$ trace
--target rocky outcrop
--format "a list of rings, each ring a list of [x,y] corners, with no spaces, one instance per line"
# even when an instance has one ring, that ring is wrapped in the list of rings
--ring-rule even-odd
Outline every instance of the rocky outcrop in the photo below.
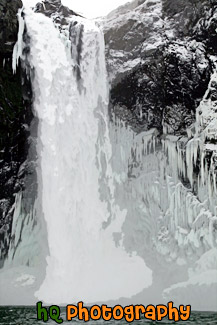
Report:
[[[213,1],[182,0],[178,4],[171,0],[152,0],[140,1],[136,0],[117,9],[101,21],[105,32],[108,68],[111,84],[111,99],[110,108],[120,116],[125,118],[137,131],[147,130],[156,126],[161,133],[163,129],[163,124],[167,125],[168,132],[176,135],[186,133],[186,128],[190,126],[195,119],[195,112],[207,88],[212,70],[210,55],[216,54],[217,4]]]
[[[67,23],[67,18],[73,15],[77,16],[81,16],[75,12],[67,7],[62,5],[61,0],[46,0],[42,2],[40,2],[38,3],[35,8],[35,12],[42,13],[48,17],[52,17],[54,19],[55,23],[62,25],[66,25]]]
[[[22,1],[20,0],[1,0],[0,3],[0,18],[1,16],[0,23],[0,49],[1,55],[6,55],[11,56],[11,55],[13,51],[13,47],[17,39],[17,17],[16,17],[18,9],[22,7]]]
[[[0,185],[0,267],[2,259],[6,256],[10,240],[10,233],[12,224],[13,206],[15,199],[15,193],[19,191],[22,186],[22,175],[19,173],[20,167],[26,159],[28,150],[27,140],[28,136],[28,128],[31,118],[31,109],[28,108],[31,104],[31,90],[24,75],[21,71],[20,65],[17,69],[16,75],[12,72],[12,60],[13,48],[17,38],[18,26],[17,15],[18,9],[22,7],[22,2],[19,0],[1,0],[0,3]]]

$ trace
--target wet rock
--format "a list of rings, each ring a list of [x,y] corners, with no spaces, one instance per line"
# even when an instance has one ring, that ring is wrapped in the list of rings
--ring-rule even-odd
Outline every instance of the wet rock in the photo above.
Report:
[[[13,50],[13,47],[17,39],[17,25],[18,27],[17,19],[16,14],[17,16],[18,9],[22,7],[22,1],[20,0],[1,0],[0,5],[0,51],[1,55],[10,56]]]
[[[19,8],[22,8],[22,2],[19,0],[1,0],[0,5],[0,185],[0,264],[2,265],[1,261],[6,257],[10,241],[10,233],[12,225],[13,207],[15,200],[15,193],[19,191],[22,186],[22,182],[18,175],[19,168],[27,157],[28,151],[28,125],[32,119],[31,106],[31,88],[27,79],[20,66],[18,66],[16,74],[13,74],[12,67],[12,60],[13,48],[17,38],[18,27],[17,14]]]

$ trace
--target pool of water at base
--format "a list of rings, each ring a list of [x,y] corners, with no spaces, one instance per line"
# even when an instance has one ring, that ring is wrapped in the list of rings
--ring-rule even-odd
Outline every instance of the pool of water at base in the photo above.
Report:
[[[46,322],[40,321],[37,320],[36,307],[19,307],[11,306],[4,307],[0,306],[0,325],[29,325],[52,324],[54,325],[58,323],[50,319]],[[178,321],[178,322],[167,320],[169,319],[164,319],[160,322],[143,319],[139,321],[134,321],[131,323],[136,324],[186,324],[184,325],[193,324],[198,324],[196,325],[202,324],[206,325],[207,324],[217,324],[217,313],[207,312],[192,312],[189,321]],[[101,320],[97,321],[91,321],[87,322],[81,321],[75,318],[70,322],[66,321],[66,317],[65,308],[61,309],[61,317],[64,321],[62,324],[78,323],[83,324],[87,324],[94,325],[92,324],[98,325],[103,324],[114,325],[118,325],[129,324],[125,319],[118,321],[114,320],[106,321]]]

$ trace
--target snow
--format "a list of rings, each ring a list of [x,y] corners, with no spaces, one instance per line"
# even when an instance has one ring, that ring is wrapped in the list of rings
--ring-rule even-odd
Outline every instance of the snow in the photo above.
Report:
[[[16,284],[15,282],[15,286],[18,286],[19,283],[19,286],[21,282],[22,283],[21,286],[29,286],[34,284],[35,282],[35,277],[33,275],[27,274],[23,274],[15,280]]]
[[[197,266],[195,270],[189,269],[189,279],[185,282],[181,282],[174,285],[164,290],[164,295],[165,299],[169,299],[173,296],[173,301],[178,304],[183,303],[191,302],[193,310],[204,310],[206,311],[211,310],[216,310],[217,296],[216,294],[217,290],[217,249],[215,248],[207,252],[198,260],[196,264]],[[194,300],[190,300],[193,294],[195,296]],[[208,299],[209,304],[205,303]]]
[[[139,5],[138,1],[133,1],[125,6],[115,10],[105,18],[98,20],[98,23],[102,28],[107,39],[107,32],[110,39],[109,48],[106,54],[108,58],[108,62],[109,78],[110,82],[113,82],[117,76],[124,74],[131,70],[139,64],[143,63],[143,59],[139,53],[143,53],[140,51],[151,51],[164,44],[164,36],[158,31],[163,29],[162,10],[162,5],[161,0],[156,0],[152,1],[145,1]],[[114,41],[111,37],[112,33],[118,34],[119,32],[124,41],[124,46],[121,39],[119,43]],[[136,41],[135,41],[135,32],[136,34]],[[135,52],[138,55],[135,57]]]
[[[0,305],[8,306],[17,305],[32,305],[36,304],[37,300],[34,296],[34,292],[38,289],[42,281],[45,274],[42,270],[43,270],[45,266],[38,265],[38,267],[17,266],[9,267],[5,267],[0,270],[0,285],[1,289],[0,300]]]

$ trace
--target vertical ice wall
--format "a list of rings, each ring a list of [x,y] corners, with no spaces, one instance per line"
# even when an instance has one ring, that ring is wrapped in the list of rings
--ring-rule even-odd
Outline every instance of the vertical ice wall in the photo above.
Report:
[[[191,228],[200,230],[202,235],[197,238],[203,242],[205,237],[205,247],[212,247],[217,240],[212,241],[216,234],[215,230],[216,220],[217,196],[216,186],[217,162],[216,156],[217,154],[217,125],[216,100],[215,93],[217,85],[216,70],[216,58],[213,57],[213,73],[206,93],[197,110],[195,124],[188,131],[188,137],[184,138],[176,138],[174,142],[168,135],[164,142],[164,149],[168,156],[168,161],[169,165],[174,164],[177,168],[177,174],[168,170],[168,174],[174,178],[180,178],[189,189],[188,199],[185,203],[191,202],[192,209],[188,208],[184,215],[189,217],[186,225]],[[180,202],[180,196],[184,188],[182,183],[179,187],[182,191],[178,190],[175,203]],[[206,246],[206,239],[210,243]],[[181,217],[177,218],[180,224]],[[207,235],[202,234],[204,231]],[[210,236],[208,239],[208,233]]]
[[[160,295],[163,302],[172,300],[178,305],[182,303],[189,304],[196,310],[216,310],[217,286],[217,219],[215,213],[216,198],[213,186],[209,193],[206,186],[201,184],[199,168],[199,174],[195,178],[195,167],[200,163],[200,152],[196,158],[186,161],[186,153],[189,145],[189,141],[198,143],[198,136],[193,139],[166,135],[159,137],[156,130],[136,134],[124,122],[113,119],[110,129],[110,134],[113,146],[113,155],[112,160],[115,176],[115,196],[119,205],[127,210],[127,215],[123,227],[125,248],[130,252],[134,250],[145,259],[146,263],[153,271],[153,284],[150,290],[144,292],[144,296],[151,293],[151,297],[155,296],[154,301],[158,301]],[[197,181],[190,181],[190,176]],[[209,158],[204,156],[204,161]],[[207,167],[207,173],[211,172]],[[215,119],[215,115],[210,114]]]
[[[123,228],[125,232],[125,245],[131,250],[133,246],[144,257],[148,247],[155,247],[160,254],[164,255],[167,261],[176,261],[179,265],[193,263],[205,252],[217,246],[216,219],[215,211],[217,203],[214,164],[212,160],[210,167],[205,151],[208,146],[198,134],[192,138],[165,135],[161,138],[157,136],[157,130],[136,134],[122,122],[117,121],[111,125],[110,132],[113,145],[113,164],[116,177],[116,195],[121,206],[127,208],[128,213]],[[215,114],[210,114],[213,123],[215,123]],[[215,151],[212,152],[211,160],[215,156]],[[204,148],[205,149],[199,152],[198,148]],[[214,145],[208,147],[214,149]]]

